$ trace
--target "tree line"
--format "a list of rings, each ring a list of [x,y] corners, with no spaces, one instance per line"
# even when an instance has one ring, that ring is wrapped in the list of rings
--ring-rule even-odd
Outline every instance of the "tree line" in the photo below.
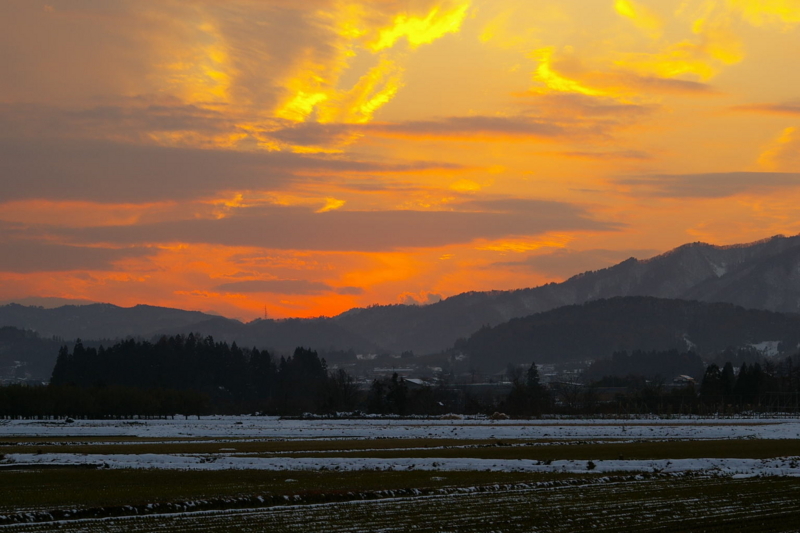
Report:
[[[71,352],[65,345],[60,348],[49,386],[0,386],[0,417],[168,417],[176,414],[191,415],[257,413],[278,415],[327,414],[358,411],[386,415],[433,415],[449,413],[490,414],[496,411],[519,417],[552,414],[590,415],[597,414],[702,414],[759,411],[800,412],[800,355],[780,360],[743,361],[737,369],[732,362],[708,364],[699,384],[676,385],[657,376],[645,376],[642,372],[658,360],[667,371],[698,366],[699,357],[691,352],[618,352],[609,361],[596,363],[588,377],[609,371],[604,377],[579,383],[541,383],[536,363],[526,368],[509,364],[505,388],[482,394],[444,379],[432,387],[397,375],[376,379],[363,391],[346,371],[328,369],[326,360],[310,349],[297,348],[291,357],[274,358],[269,352],[215,341],[211,336],[188,335],[164,336],[155,342],[128,339],[108,347],[88,347],[78,340]],[[746,355],[730,351],[720,355],[732,355],[741,358]],[[627,375],[620,375],[624,368],[633,371]]]
[[[703,377],[699,397],[703,403],[720,411],[734,411],[748,408],[758,410],[766,408],[773,410],[796,409],[800,406],[800,356],[793,356],[777,362],[766,359],[761,362],[749,363],[743,362],[737,371],[729,361],[720,368],[715,362],[708,366]]]
[[[306,412],[328,413],[355,409],[358,390],[353,378],[342,371],[329,371],[326,363],[316,352],[305,348],[297,348],[291,357],[274,358],[269,352],[255,348],[242,349],[236,343],[216,342],[211,336],[190,335],[163,336],[154,343],[131,339],[120,342],[110,347],[88,348],[78,341],[71,352],[65,346],[60,349],[50,382],[50,388],[69,387],[100,390],[112,387],[150,391],[193,391],[204,397],[204,413],[225,413],[258,412],[272,414],[300,414]]]

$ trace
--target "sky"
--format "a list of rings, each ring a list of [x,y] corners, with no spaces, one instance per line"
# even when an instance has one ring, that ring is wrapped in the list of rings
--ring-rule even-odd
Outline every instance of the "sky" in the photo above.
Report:
[[[463,292],[533,287],[615,264],[630,257],[648,258],[690,241],[726,245],[800,232],[800,0],[227,0],[48,0],[3,0],[0,9],[0,301],[45,297],[107,302],[122,306],[146,304],[213,312],[240,319],[327,316],[375,304],[426,304]]]

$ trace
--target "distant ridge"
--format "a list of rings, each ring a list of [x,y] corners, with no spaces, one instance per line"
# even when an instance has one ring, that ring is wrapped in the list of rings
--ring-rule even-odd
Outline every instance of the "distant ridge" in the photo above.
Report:
[[[464,293],[427,306],[391,305],[351,310],[335,318],[340,324],[379,345],[394,351],[413,349],[416,353],[431,353],[449,348],[457,338],[467,337],[485,325],[493,326],[514,318],[599,299],[621,296],[643,296],[731,303],[747,308],[796,313],[800,311],[800,236],[788,237],[780,235],[748,244],[717,246],[701,243],[687,244],[652,258],[643,260],[632,258],[605,269],[578,274],[561,283],[553,283],[534,288],[509,291],[472,292]]]
[[[549,311],[514,319],[494,327],[482,328],[466,340],[458,341],[456,349],[470,356],[470,363],[479,368],[501,368],[508,363],[561,363],[609,358],[614,351],[642,351],[691,350],[706,356],[724,351],[728,348],[769,347],[770,355],[795,355],[800,341],[800,315],[749,309],[727,303],[713,303],[635,296],[596,300],[578,305],[563,306]]]
[[[85,299],[78,299],[54,297],[29,297],[13,299],[0,302],[0,306],[14,303],[25,306],[30,306],[41,307],[49,309],[55,308],[67,305],[73,305],[77,306],[84,305],[89,305],[99,303],[94,301]]]
[[[104,303],[85,305],[67,305],[51,309],[15,304],[0,306],[0,326],[11,326],[34,331],[45,337],[56,336],[71,342],[77,338],[88,339],[116,339],[130,336],[147,338],[165,329],[182,328],[204,321],[219,318],[199,312],[145,305],[126,308]]]
[[[257,347],[290,354],[297,346],[306,346],[321,350],[347,348],[370,352],[377,352],[379,348],[369,341],[342,327],[330,319],[305,319],[259,320],[244,324],[240,321],[194,311],[142,305],[126,308],[108,304],[95,304],[80,306],[69,305],[51,309],[10,304],[0,307],[0,326],[7,326],[34,331],[43,337],[60,337],[69,344],[78,338],[110,341],[132,337],[137,337],[146,340],[164,335],[197,333],[230,343],[235,342],[245,347]]]
[[[272,320],[260,320],[248,324],[205,313],[149,306],[122,308],[108,304],[72,305],[51,309],[14,305],[0,306],[0,326],[12,326],[34,330],[45,336],[55,335],[68,340],[77,338],[113,339],[136,335],[145,338],[162,334],[198,332],[245,345],[288,351],[299,345],[325,350],[332,349],[400,353],[411,349],[418,355],[449,350],[458,338],[467,338],[484,326],[494,326],[515,318],[605,298],[636,296],[732,303],[744,308],[793,313],[800,313],[800,236],[786,237],[781,235],[746,244],[719,246],[702,243],[690,243],[649,259],[629,259],[611,267],[576,275],[561,283],[552,283],[540,287],[507,291],[466,292],[427,306],[387,305],[352,309],[333,318]]]

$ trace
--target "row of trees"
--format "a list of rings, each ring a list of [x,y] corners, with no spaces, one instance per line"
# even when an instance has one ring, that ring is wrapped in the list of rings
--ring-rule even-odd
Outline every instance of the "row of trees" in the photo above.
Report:
[[[513,365],[509,365],[507,373],[512,385],[511,391],[497,408],[512,416],[523,416],[540,415],[544,412],[550,412],[552,405],[552,399],[549,390],[541,384],[538,370],[534,362],[523,374],[522,369]]]
[[[358,399],[358,389],[353,379],[343,371],[329,372],[325,360],[309,349],[297,348],[291,357],[282,357],[277,361],[266,351],[239,348],[235,343],[215,342],[211,336],[204,338],[190,334],[162,338],[154,343],[127,339],[108,348],[86,348],[79,340],[71,352],[64,346],[60,350],[50,383],[51,387],[69,386],[84,389],[103,389],[109,387],[154,391],[161,390],[194,391],[208,397],[208,410],[216,412],[260,412],[280,414],[299,414],[305,412],[327,413],[355,409]]]
[[[12,386],[0,388],[0,417],[111,417],[192,415],[252,412],[287,415],[296,415],[308,412],[323,414],[358,410],[378,414],[492,413],[497,410],[512,416],[536,416],[544,414],[656,413],[706,413],[748,410],[800,410],[800,355],[779,362],[743,363],[737,370],[732,363],[708,365],[698,390],[692,382],[680,388],[661,379],[646,379],[643,375],[607,376],[587,384],[563,383],[542,384],[535,363],[526,369],[511,365],[507,372],[511,386],[479,392],[466,386],[445,385],[427,386],[397,376],[374,380],[368,390],[361,390],[344,370],[330,371],[316,352],[298,347],[292,356],[275,359],[267,352],[214,341],[211,337],[177,335],[150,343],[130,339],[106,348],[85,347],[79,340],[71,351],[61,347],[49,387]],[[617,353],[607,365],[635,369],[638,363],[659,360],[657,352]],[[661,354],[666,366],[696,365],[696,354],[670,351]]]
[[[800,392],[800,355],[777,362],[767,360],[750,364],[743,362],[737,372],[732,363],[726,362],[721,369],[717,364],[710,364],[705,371],[700,390],[700,398],[704,403],[717,406],[721,409],[727,409],[745,406],[780,408],[788,408],[797,403]]]
[[[631,352],[623,351],[615,351],[609,359],[598,359],[591,364],[584,375],[588,381],[597,381],[609,376],[641,376],[649,378],[660,376],[672,378],[679,375],[699,376],[703,374],[705,366],[701,357],[695,351],[681,351],[673,349],[671,350],[651,351],[635,350]]]

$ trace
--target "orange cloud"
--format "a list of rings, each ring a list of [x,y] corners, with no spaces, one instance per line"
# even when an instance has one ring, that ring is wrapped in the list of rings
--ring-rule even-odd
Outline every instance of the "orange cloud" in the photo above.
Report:
[[[797,125],[791,119],[800,115],[791,79],[797,60],[798,4],[793,0],[616,0],[605,2],[578,0],[413,0],[339,1],[242,0],[145,3],[123,0],[114,2],[54,3],[51,10],[25,1],[8,1],[0,18],[0,53],[4,60],[0,102],[0,297],[39,295],[72,297],[130,305],[144,302],[253,318],[268,310],[270,317],[332,314],[373,303],[422,302],[468,290],[517,288],[557,279],[582,266],[606,265],[632,250],[664,249],[699,237],[733,242],[751,240],[770,232],[800,231]]]
[[[800,103],[773,104],[767,103],[763,103],[759,104],[744,104],[730,107],[732,111],[756,113],[760,114],[771,115],[800,116]]]
[[[406,39],[412,49],[431,43],[449,33],[458,33],[470,5],[470,0],[453,0],[437,3],[423,16],[400,13],[395,15],[390,25],[380,28],[370,27],[370,18],[384,18],[373,14],[357,4],[342,4],[333,12],[319,12],[318,17],[330,19],[335,39],[333,46],[335,53],[328,59],[321,58],[310,49],[306,51],[304,58],[295,65],[294,73],[284,82],[288,95],[274,112],[278,118],[300,122],[311,120],[323,123],[340,122],[364,123],[370,121],[376,111],[392,100],[403,85],[402,76],[403,68],[387,54],[400,39]],[[351,60],[356,57],[362,43],[370,53],[384,52],[377,64],[362,75],[351,89],[341,88],[341,79],[349,69]],[[365,42],[366,36],[377,33],[375,39]]]
[[[770,170],[778,170],[795,171],[800,165],[800,130],[795,127],[789,127],[784,129],[764,150],[760,156],[758,162],[761,167]]]
[[[789,29],[800,23],[800,7],[795,0],[729,0],[727,2],[731,9],[738,11],[745,20],[756,26],[763,26],[773,24],[782,25],[785,29]]]
[[[423,17],[403,13],[396,16],[391,26],[381,29],[377,38],[368,45],[371,50],[379,51],[393,47],[398,40],[405,38],[411,48],[416,48],[424,44],[429,44],[449,33],[454,33],[458,32],[470,6],[471,0],[452,0],[449,6],[436,6]]]
[[[662,37],[664,24],[661,18],[645,6],[631,0],[615,0],[615,8],[618,14],[628,19],[638,28],[654,39]]]

